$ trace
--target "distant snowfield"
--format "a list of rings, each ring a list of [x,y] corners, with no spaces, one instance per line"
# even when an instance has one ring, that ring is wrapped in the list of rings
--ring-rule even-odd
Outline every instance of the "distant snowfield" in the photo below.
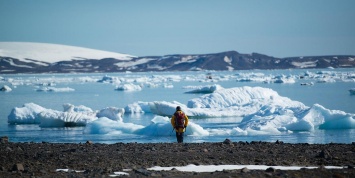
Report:
[[[31,62],[34,60],[43,62],[52,63],[62,61],[70,61],[73,59],[81,60],[79,59],[95,59],[112,58],[124,60],[129,60],[136,56],[131,56],[131,55],[112,52],[98,50],[80,47],[71,46],[55,44],[40,43],[22,42],[0,42],[0,56],[5,57],[10,57],[18,59],[22,61]]]

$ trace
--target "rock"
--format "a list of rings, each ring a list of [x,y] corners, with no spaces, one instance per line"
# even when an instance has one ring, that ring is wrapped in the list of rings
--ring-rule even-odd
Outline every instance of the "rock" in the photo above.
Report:
[[[8,147],[6,147],[6,151],[13,151],[12,148]]]
[[[103,170],[107,173],[112,173],[113,171],[111,167],[107,167]]]
[[[0,138],[0,143],[3,143],[4,144],[9,142],[9,140],[7,136],[4,136]]]
[[[321,170],[326,170],[326,167],[323,165],[321,165],[317,168]]]
[[[271,167],[270,167],[266,169],[266,172],[275,172],[276,171],[275,168]]]
[[[24,150],[20,147],[17,147],[18,152],[19,151],[23,151]]]
[[[134,170],[136,173],[143,174],[145,176],[150,176],[151,174],[151,172],[150,172],[145,169],[138,169]]]
[[[4,166],[3,168],[1,165],[0,170],[1,171],[5,171],[6,170]]]
[[[243,167],[245,168],[242,168],[240,172],[243,173],[251,172],[250,171],[247,167]]]
[[[322,158],[328,159],[332,158],[331,154],[326,150],[322,150],[318,155],[317,157]]]
[[[283,141],[280,141],[278,140],[274,143],[279,144],[283,144]]]
[[[12,171],[24,171],[24,167],[23,164],[19,163],[18,164],[14,164],[12,168]]]
[[[87,143],[85,144],[92,145],[93,143],[93,142],[89,140],[85,142]]]
[[[223,144],[233,145],[232,141],[229,139],[225,139],[223,142]]]

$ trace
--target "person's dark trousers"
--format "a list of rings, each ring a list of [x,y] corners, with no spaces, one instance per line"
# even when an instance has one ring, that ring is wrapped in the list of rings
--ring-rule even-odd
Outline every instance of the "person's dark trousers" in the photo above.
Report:
[[[176,136],[178,144],[179,143],[183,143],[183,134],[185,133],[181,132],[183,133],[176,132]]]

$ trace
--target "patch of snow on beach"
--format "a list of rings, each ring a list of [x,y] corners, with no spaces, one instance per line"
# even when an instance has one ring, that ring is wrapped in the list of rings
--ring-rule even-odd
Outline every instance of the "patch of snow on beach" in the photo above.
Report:
[[[256,165],[197,165],[199,166],[192,164],[185,166],[181,166],[165,167],[155,166],[151,168],[146,169],[148,170],[157,171],[170,171],[175,168],[176,170],[184,172],[213,172],[217,171],[230,170],[241,169],[246,168],[250,170],[265,170],[271,167],[271,168],[283,170],[299,170],[303,168],[310,169],[315,169],[319,168],[314,166],[310,167],[304,166],[276,166]],[[326,169],[343,169],[343,167],[337,166],[325,166]]]

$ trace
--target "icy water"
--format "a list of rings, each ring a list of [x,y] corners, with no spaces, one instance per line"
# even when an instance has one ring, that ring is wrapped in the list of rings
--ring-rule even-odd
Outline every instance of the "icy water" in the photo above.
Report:
[[[355,95],[351,95],[348,90],[355,87],[355,69],[328,69],[300,70],[262,70],[218,72],[214,71],[192,72],[168,72],[89,74],[34,74],[0,75],[0,87],[7,85],[13,89],[9,92],[0,92],[0,136],[8,136],[13,142],[72,142],[76,143],[90,141],[102,143],[131,142],[175,142],[175,136],[171,129],[156,127],[147,128],[143,134],[109,132],[105,133],[84,133],[85,127],[63,127],[47,128],[41,127],[37,124],[28,124],[8,125],[8,116],[13,108],[22,106],[26,103],[34,103],[48,109],[63,111],[63,104],[68,103],[78,106],[82,105],[95,110],[99,110],[108,107],[124,108],[128,105],[138,101],[149,102],[157,101],[178,102],[185,104],[191,99],[205,95],[202,93],[188,94],[184,92],[192,91],[191,86],[204,86],[217,84],[225,88],[230,88],[247,86],[269,88],[275,91],[280,95],[302,103],[310,107],[315,104],[319,104],[330,110],[339,110],[353,115],[355,111]],[[215,118],[189,118],[193,122],[213,134],[207,136],[189,135],[185,136],[185,142],[220,142],[227,138],[233,141],[267,141],[272,142],[279,140],[289,143],[348,143],[355,142],[355,129],[317,129],[309,131],[275,134],[249,134],[245,135],[233,134],[224,131],[238,126],[243,118],[239,117]],[[132,113],[123,114],[123,123],[139,125],[146,127],[150,125],[152,119],[157,115],[150,113]],[[142,90],[134,91],[120,91],[115,88],[123,83],[128,83],[141,86]],[[60,89],[66,88],[63,91],[43,91],[48,87]],[[107,80],[100,82],[106,75],[114,78],[115,80]],[[278,82],[274,78],[283,77],[283,83]],[[166,134],[160,134],[161,129],[165,130]]]

